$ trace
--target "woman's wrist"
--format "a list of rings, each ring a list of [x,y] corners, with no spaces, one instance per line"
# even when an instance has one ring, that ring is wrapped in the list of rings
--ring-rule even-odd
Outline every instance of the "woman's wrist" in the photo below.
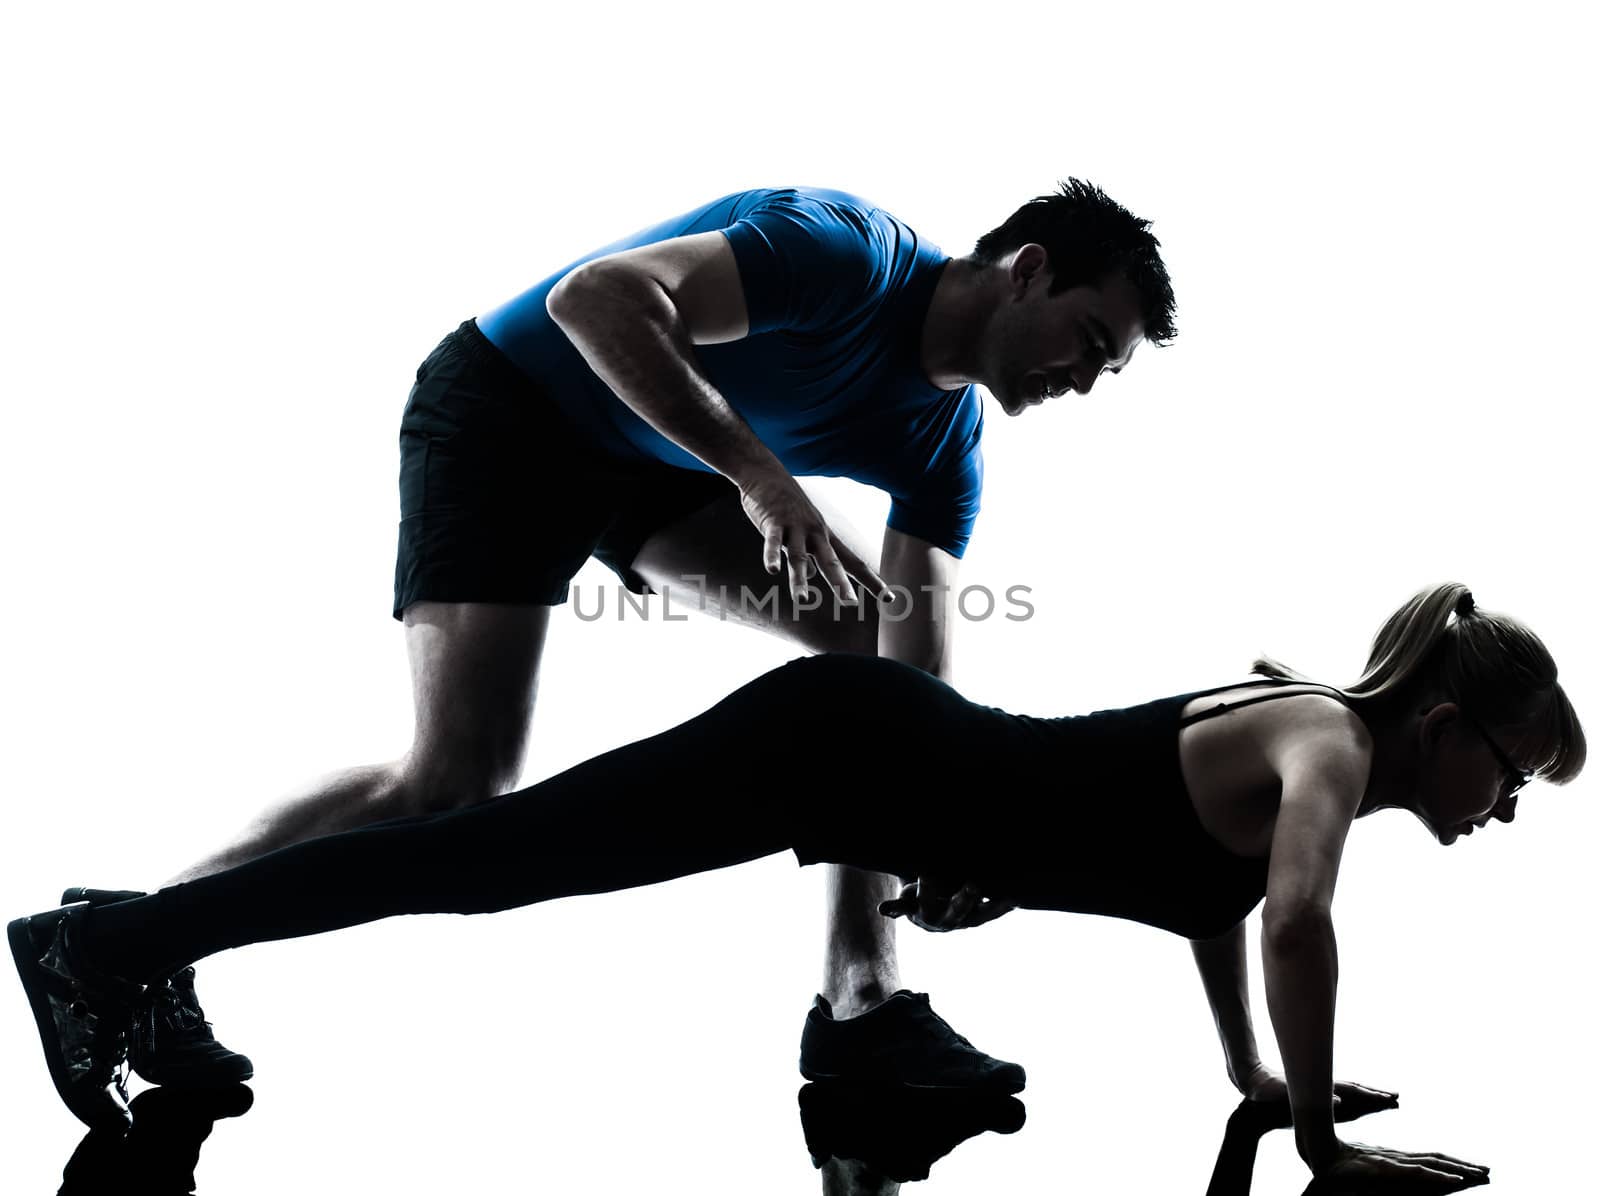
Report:
[[[1302,1159],[1314,1174],[1320,1174],[1338,1161],[1344,1151],[1344,1145],[1335,1132],[1332,1105],[1308,1109],[1296,1109],[1293,1114],[1296,1149]]]
[[[1237,1062],[1230,1057],[1227,1068],[1230,1081],[1242,1095],[1248,1095],[1253,1078],[1266,1068],[1258,1055]]]

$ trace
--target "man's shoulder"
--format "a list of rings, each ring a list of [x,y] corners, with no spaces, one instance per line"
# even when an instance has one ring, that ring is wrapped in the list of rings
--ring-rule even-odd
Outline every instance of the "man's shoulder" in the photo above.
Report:
[[[842,189],[807,185],[788,185],[750,188],[732,193],[727,198],[743,205],[754,206],[766,203],[807,203],[869,213],[880,211],[879,205],[861,194]]]
[[[756,217],[763,211],[799,218],[812,227],[855,232],[875,241],[886,240],[891,243],[910,231],[904,222],[865,195],[841,189],[812,186],[788,186],[747,189],[724,197],[734,220]]]

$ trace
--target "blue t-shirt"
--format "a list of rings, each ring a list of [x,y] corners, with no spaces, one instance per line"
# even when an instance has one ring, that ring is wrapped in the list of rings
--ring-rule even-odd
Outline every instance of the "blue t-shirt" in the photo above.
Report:
[[[572,421],[612,454],[709,472],[711,468],[661,434],[623,403],[594,372],[546,311],[546,297],[557,281],[578,264],[607,254],[680,236],[719,229],[728,239],[738,264],[749,317],[749,335],[737,341],[693,347],[706,377],[793,475],[846,477],[890,494],[889,526],[962,556],[978,512],[982,486],[982,401],[972,385],[945,392],[928,382],[920,368],[921,329],[946,255],[888,213],[855,196],[827,189],[756,189],[728,195],[586,255],[476,321],[483,334],[525,372],[539,381]]]

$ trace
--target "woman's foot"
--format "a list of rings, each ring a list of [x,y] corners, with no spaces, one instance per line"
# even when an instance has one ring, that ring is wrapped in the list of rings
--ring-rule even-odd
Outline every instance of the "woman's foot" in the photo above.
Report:
[[[51,1077],[62,1099],[72,1113],[92,1129],[122,1133],[132,1124],[123,1071],[135,1017],[143,999],[143,986],[98,972],[83,956],[80,945],[88,904],[77,904],[18,919],[8,925],[9,944],[35,1020]]]
[[[193,967],[187,967],[146,989],[147,1001],[135,1024],[127,1055],[133,1072],[152,1084],[173,1088],[198,1089],[226,1087],[253,1078],[252,1060],[221,1045],[215,1037],[196,996]],[[62,905],[85,901],[95,906],[145,897],[145,892],[74,887],[62,892]]]

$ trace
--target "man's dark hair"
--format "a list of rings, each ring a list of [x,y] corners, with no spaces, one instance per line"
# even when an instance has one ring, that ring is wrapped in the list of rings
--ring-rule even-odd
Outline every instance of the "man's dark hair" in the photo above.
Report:
[[[1140,296],[1146,339],[1159,345],[1175,339],[1175,302],[1167,270],[1159,254],[1159,240],[1148,231],[1151,222],[1136,217],[1093,184],[1073,178],[1059,183],[1057,193],[1032,199],[998,227],[978,239],[972,255],[980,265],[990,265],[1025,244],[1037,243],[1047,251],[1052,277],[1049,296],[1078,285],[1098,285],[1115,272],[1127,277]]]

